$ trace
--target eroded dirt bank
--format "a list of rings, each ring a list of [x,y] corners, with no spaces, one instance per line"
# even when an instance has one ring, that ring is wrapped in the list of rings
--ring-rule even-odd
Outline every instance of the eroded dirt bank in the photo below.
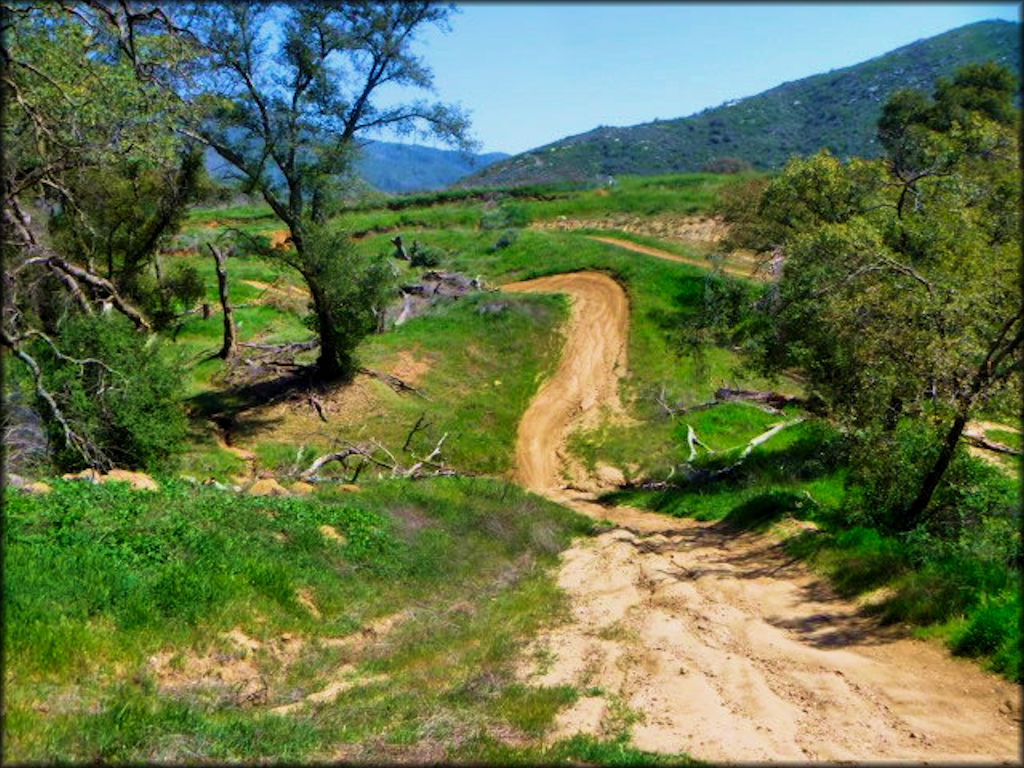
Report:
[[[580,731],[598,734],[622,720],[621,702],[644,716],[631,727],[635,746],[652,751],[679,752],[713,762],[897,760],[1019,763],[1019,688],[954,657],[935,644],[911,639],[864,616],[858,604],[838,598],[827,585],[783,552],[774,539],[755,533],[738,534],[718,524],[681,520],[633,509],[600,507],[586,496],[565,489],[564,435],[595,415],[602,405],[618,409],[617,383],[625,372],[629,306],[621,287],[604,274],[580,272],[513,284],[507,291],[566,291],[574,300],[564,355],[556,374],[544,384],[519,425],[517,452],[518,478],[525,486],[589,515],[613,521],[616,527],[594,538],[579,541],[565,553],[558,580],[573,604],[573,621],[538,638],[523,663],[521,675],[535,684],[573,683],[588,693],[560,716],[555,738]]]

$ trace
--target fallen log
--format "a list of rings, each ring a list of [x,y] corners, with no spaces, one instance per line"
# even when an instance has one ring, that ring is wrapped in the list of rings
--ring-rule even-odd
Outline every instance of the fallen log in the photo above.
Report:
[[[989,439],[981,435],[974,433],[965,433],[963,439],[968,443],[976,447],[986,450],[1003,454],[1020,456],[1024,454],[1021,450],[1012,447]]]
[[[430,400],[423,392],[397,377],[391,374],[384,373],[364,367],[359,367],[358,372],[382,381],[398,392],[411,392],[425,399]]]
[[[776,392],[752,390],[735,390],[728,388],[720,388],[715,392],[714,399],[719,402],[741,401],[761,404],[779,410],[788,405],[794,405],[803,406],[806,402],[800,398]]]

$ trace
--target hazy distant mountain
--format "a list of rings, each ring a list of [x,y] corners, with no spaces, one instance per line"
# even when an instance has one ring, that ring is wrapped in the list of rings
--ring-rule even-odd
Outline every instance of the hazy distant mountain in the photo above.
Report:
[[[401,193],[442,188],[467,175],[485,168],[510,156],[505,153],[467,154],[452,150],[442,150],[423,146],[381,142],[372,142],[362,149],[362,155],[356,164],[359,175],[375,188],[388,193]]]
[[[554,181],[603,179],[616,174],[649,174],[698,171],[708,162],[724,157],[739,157],[760,169],[779,168],[792,154],[810,154],[827,147],[840,157],[878,155],[874,127],[886,98],[899,87],[930,91],[937,76],[950,76],[960,65],[994,59],[1020,71],[1020,23],[1004,21],[988,21],[969,25],[914,43],[857,65],[783,84],[761,94],[729,102],[688,117],[624,127],[601,127],[516,155],[461,180],[459,186],[511,185]]]
[[[376,189],[388,193],[402,193],[442,188],[469,174],[480,170],[510,156],[506,153],[469,154],[453,150],[442,150],[424,146],[372,141],[362,151],[356,162],[357,175]],[[206,151],[206,164],[211,175],[218,179],[224,179],[230,174],[231,166],[211,149]]]

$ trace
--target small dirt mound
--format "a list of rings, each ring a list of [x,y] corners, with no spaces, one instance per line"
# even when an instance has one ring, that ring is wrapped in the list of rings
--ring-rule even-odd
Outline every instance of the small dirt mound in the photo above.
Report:
[[[262,478],[255,481],[246,491],[249,495],[258,496],[283,496],[290,495],[289,491],[284,487],[274,478]]]
[[[122,482],[129,483],[133,489],[154,491],[159,490],[159,486],[147,473],[119,469],[115,468],[106,473],[102,473],[94,469],[87,469],[77,473],[69,473],[61,476],[66,480],[86,480],[93,483]]]

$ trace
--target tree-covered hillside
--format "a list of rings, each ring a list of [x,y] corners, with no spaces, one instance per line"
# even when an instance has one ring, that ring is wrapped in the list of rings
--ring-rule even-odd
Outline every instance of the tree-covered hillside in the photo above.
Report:
[[[988,21],[969,25],[901,48],[860,64],[787,83],[757,95],[732,101],[685,118],[658,121],[629,127],[600,127],[580,135],[569,137],[508,159],[460,181],[465,186],[522,184],[566,180],[588,180],[620,174],[651,174],[695,171],[722,157],[742,158],[758,169],[778,168],[793,154],[810,154],[826,147],[839,156],[879,156],[875,127],[883,105],[891,93],[901,88],[926,89],[939,77],[947,77],[964,64],[994,59],[1016,71],[1020,66],[1020,24],[1004,21]]]

